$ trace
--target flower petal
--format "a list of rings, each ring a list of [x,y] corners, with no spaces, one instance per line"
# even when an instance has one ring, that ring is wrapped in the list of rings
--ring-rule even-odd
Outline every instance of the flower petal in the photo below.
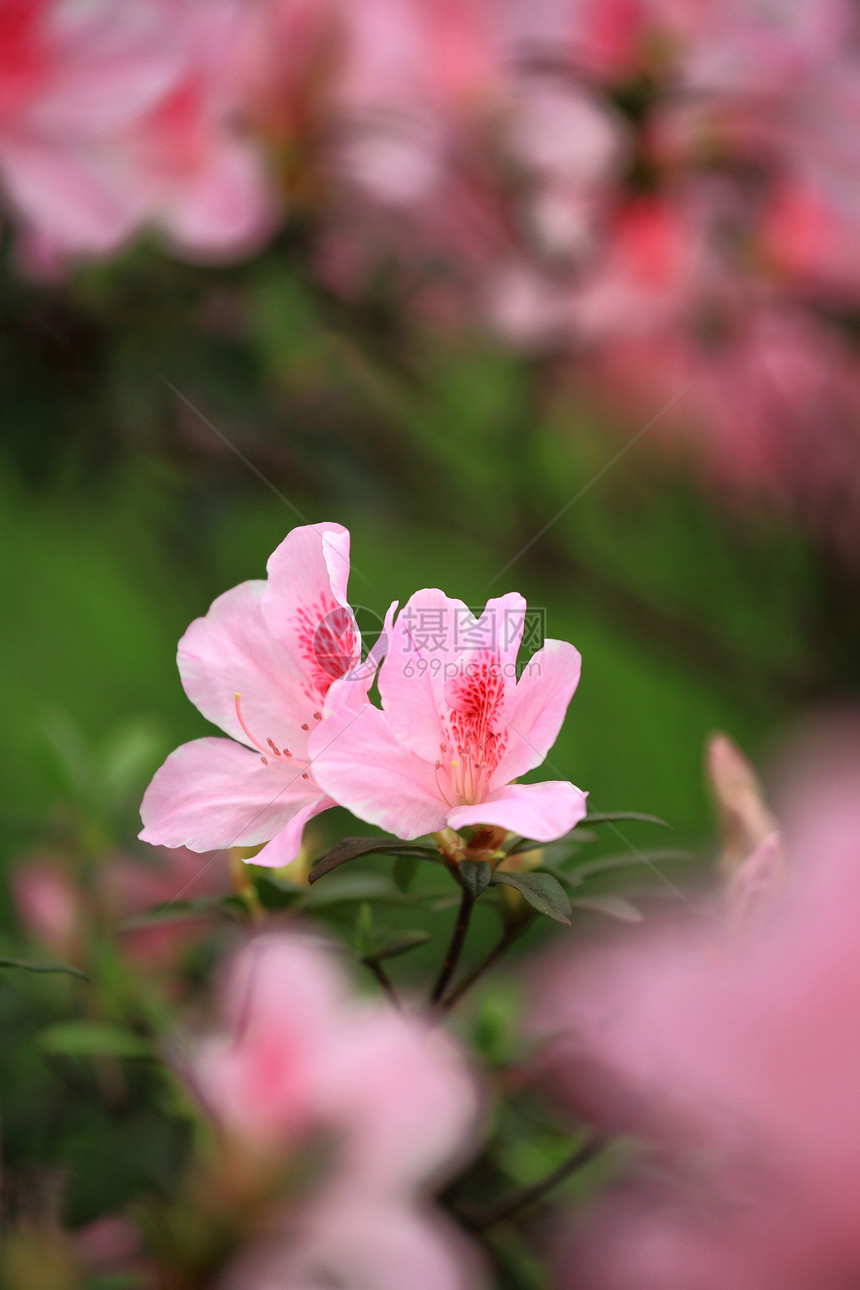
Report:
[[[259,755],[229,740],[210,737],[184,744],[174,751],[155,775],[144,796],[140,814],[145,825],[139,836],[143,841],[173,847],[185,845],[196,853],[234,846],[253,846],[273,838],[301,811],[321,796],[317,784],[302,779],[301,770],[271,762],[264,766]]]
[[[217,597],[206,615],[193,621],[179,643],[177,661],[185,692],[204,716],[241,743],[252,746],[237,717],[235,695],[241,693],[241,710],[246,727],[261,744],[272,737],[281,749],[286,746],[297,756],[305,756],[308,735],[300,727],[313,721],[313,703],[303,691],[303,675],[300,667],[268,629],[261,606],[266,587],[265,581],[247,581]]]
[[[394,736],[383,713],[368,703],[360,709],[338,708],[313,734],[310,742],[313,775],[323,789],[362,820],[378,825],[400,837],[412,839],[444,827],[447,808],[436,785],[433,767],[403,746]]]
[[[297,858],[300,849],[304,827],[311,818],[336,804],[334,800],[317,788],[315,799],[304,806],[291,818],[283,829],[259,852],[249,861],[255,865],[277,868],[287,865]]]
[[[462,601],[447,597],[440,589],[430,588],[415,593],[403,607],[392,626],[386,655],[379,672],[379,689],[383,707],[391,729],[404,746],[427,761],[435,762],[443,736],[439,713],[445,710],[444,690],[446,681],[456,670],[459,651],[456,646],[457,633],[466,621],[475,623],[471,613]]]
[[[586,794],[566,781],[548,781],[542,783],[522,785],[510,785],[492,792],[484,802],[469,806],[456,807],[448,813],[447,822],[454,829],[474,825],[497,825],[527,838],[543,842],[554,840],[571,830],[586,813]]]
[[[495,788],[507,783],[541,764],[555,741],[580,678],[581,656],[574,646],[564,641],[547,640],[541,650],[537,651],[527,665],[501,715],[510,734],[507,749],[493,775],[491,783]]]
[[[347,599],[347,585],[349,574],[349,532],[340,525],[326,522],[297,528],[290,532],[268,560],[268,580],[262,603],[262,610],[269,628],[293,658],[302,661],[306,693],[315,701],[322,700],[332,682],[360,661],[360,635]]]

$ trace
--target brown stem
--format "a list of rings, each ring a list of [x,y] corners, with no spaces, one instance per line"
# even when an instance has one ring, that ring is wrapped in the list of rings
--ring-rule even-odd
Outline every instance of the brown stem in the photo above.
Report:
[[[434,1007],[438,1006],[441,999],[450,982],[458,964],[465,940],[476,899],[464,887],[457,918],[445,958],[430,996],[430,1004]]]
[[[529,918],[524,921],[508,927],[498,942],[486,956],[438,1005],[443,1012],[449,1012],[478,981],[504,954],[507,950],[524,932],[531,924],[533,920]]]
[[[371,959],[363,959],[364,964],[375,978],[393,1005],[398,1010],[402,1010],[402,1003],[393,983],[385,970],[377,960]]]
[[[496,1205],[474,1213],[461,1215],[462,1220],[472,1231],[481,1231],[498,1223],[540,1200],[568,1177],[591,1162],[607,1145],[606,1137],[595,1135],[578,1148],[569,1158],[543,1178],[514,1192]]]

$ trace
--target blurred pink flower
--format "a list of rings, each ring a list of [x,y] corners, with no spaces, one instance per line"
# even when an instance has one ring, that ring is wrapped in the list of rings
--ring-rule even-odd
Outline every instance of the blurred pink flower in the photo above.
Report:
[[[349,533],[338,524],[326,523],[293,529],[268,560],[268,581],[248,581],[218,597],[205,617],[195,620],[179,642],[178,667],[186,694],[204,715],[231,736],[230,740],[206,737],[181,746],[168,757],[148,788],[141,807],[143,841],[198,851],[268,843],[253,862],[278,868],[296,857],[306,821],[334,803],[317,782],[309,753],[311,732],[322,722],[327,692],[335,679],[343,677],[352,699],[364,703],[373,669],[361,667],[360,635],[346,596],[349,567]]]
[[[542,763],[555,740],[580,677],[580,653],[567,642],[548,640],[516,680],[516,660],[523,632],[526,603],[516,592],[489,601],[480,620],[462,603],[432,588],[413,595],[390,629],[387,652],[378,680],[383,711],[369,704],[357,712],[335,708],[341,693],[334,689],[335,709],[311,743],[316,777],[329,793],[360,817],[407,839],[450,826],[497,825],[537,840],[550,840],[570,830],[585,813],[585,794],[564,780],[518,786],[511,781]]]
[[[706,768],[708,783],[717,811],[723,843],[719,866],[728,877],[736,873],[765,840],[777,830],[777,822],[765,801],[762,786],[754,768],[735,743],[725,733],[717,732],[708,739],[706,746]]]
[[[23,231],[24,245],[43,265],[72,256],[109,254],[143,226],[159,226],[178,249],[195,254],[235,254],[249,250],[269,227],[269,205],[265,177],[254,146],[238,134],[231,119],[235,108],[227,58],[237,11],[231,0],[204,5],[192,0],[145,0],[133,5],[74,5],[58,0],[8,0],[0,13],[0,178]]]
[[[255,1152],[284,1158],[310,1146],[320,1136],[334,1141],[331,1169],[316,1191],[274,1221],[270,1236],[249,1251],[222,1283],[227,1288],[306,1287],[329,1279],[348,1290],[397,1290],[405,1284],[455,1290],[477,1285],[468,1272],[475,1257],[421,1197],[466,1159],[474,1141],[478,1109],[477,1090],[462,1054],[448,1036],[417,1018],[395,1012],[387,1002],[360,1000],[352,996],[332,950],[309,937],[269,936],[252,941],[229,965],[222,1000],[222,1030],[196,1044],[185,1071],[217,1123]]]
[[[80,942],[84,916],[84,899],[63,865],[49,855],[27,858],[13,870],[11,877],[12,892],[19,919],[26,930],[58,955],[77,961],[81,947]]]
[[[860,1274],[860,1243],[856,1219],[860,1196],[860,1110],[855,1089],[860,1040],[855,1014],[860,978],[857,926],[860,918],[860,755],[856,744],[833,732],[789,777],[782,812],[787,879],[760,899],[741,923],[705,915],[670,926],[652,926],[620,943],[559,964],[549,972],[538,1005],[537,1031],[556,1038],[547,1063],[563,1101],[611,1130],[635,1133],[658,1147],[662,1169],[652,1174],[641,1164],[634,1184],[598,1204],[593,1227],[587,1220],[571,1254],[567,1285],[601,1288],[688,1286],[704,1290],[730,1285],[752,1290],[842,1290]]]

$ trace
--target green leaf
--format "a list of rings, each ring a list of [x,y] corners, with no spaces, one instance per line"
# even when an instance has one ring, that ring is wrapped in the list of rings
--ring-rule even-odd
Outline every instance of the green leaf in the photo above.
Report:
[[[340,874],[322,887],[313,888],[299,902],[301,908],[315,910],[338,904],[368,901],[403,906],[413,906],[416,902],[414,898],[397,890],[386,876],[380,874],[370,873]]]
[[[463,886],[473,898],[477,899],[490,884],[492,877],[492,868],[487,860],[478,861],[464,860],[459,862],[457,869]]]
[[[587,814],[580,823],[586,825],[595,825],[618,822],[638,822],[654,824],[672,830],[672,826],[660,818],[649,814],[630,811],[615,811],[603,813],[597,812]]]
[[[493,885],[500,884],[511,886],[520,892],[531,907],[540,913],[560,923],[570,924],[570,901],[559,881],[549,873],[514,873],[497,869],[492,878]]]
[[[15,968],[38,974],[45,973],[55,973],[71,975],[89,982],[88,976],[77,968],[67,965],[34,963],[6,958],[0,958],[0,968]]]
[[[392,877],[395,884],[401,892],[408,893],[414,880],[419,865],[419,857],[412,855],[399,855],[395,860],[392,870]]]
[[[307,893],[306,887],[286,881],[272,874],[261,874],[254,877],[254,885],[260,905],[269,912],[277,912],[291,907],[299,898]]]
[[[363,956],[365,960],[377,962],[402,955],[420,947],[432,939],[431,935],[427,931],[416,930],[404,930],[395,934],[368,953]]]
[[[570,904],[574,910],[598,913],[626,922],[637,922],[642,921],[643,916],[640,910],[624,898],[616,894],[609,893],[593,896],[571,899]]]
[[[185,901],[175,901],[155,907],[141,914],[123,920],[118,926],[119,931],[131,930],[192,917],[201,917],[222,915],[234,919],[245,920],[249,914],[248,906],[240,896],[232,894],[226,896]]]
[[[549,843],[542,843],[527,839],[522,839],[507,851],[508,856],[540,850],[545,853],[551,851],[557,853],[563,851],[566,855],[572,846],[584,845],[598,841],[598,835],[590,830],[577,827],[561,838]]]
[[[655,864],[684,861],[689,863],[699,858],[693,853],[681,850],[662,849],[618,854],[577,865],[568,875],[571,880],[583,881],[592,876],[620,869],[648,867],[648,863]]]
[[[89,1022],[73,1021],[52,1026],[41,1032],[39,1039],[40,1046],[50,1054],[76,1057],[107,1056],[134,1058],[150,1058],[156,1055],[150,1042],[138,1036],[109,1025]]]
[[[328,852],[318,859],[312,867],[308,878],[310,885],[340,866],[360,857],[375,854],[388,854],[398,856],[412,856],[441,863],[441,855],[434,849],[380,836],[374,837],[352,837],[344,839]]]

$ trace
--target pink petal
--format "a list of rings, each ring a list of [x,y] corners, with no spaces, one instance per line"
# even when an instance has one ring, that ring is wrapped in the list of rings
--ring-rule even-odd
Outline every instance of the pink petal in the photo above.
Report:
[[[27,140],[13,140],[3,139],[0,161],[3,180],[11,202],[38,232],[48,237],[69,252],[105,254],[116,249],[133,231],[138,213],[132,201],[112,188],[90,159],[80,156],[73,150]]]
[[[310,745],[314,778],[327,793],[361,819],[379,826],[403,838],[411,839],[445,827],[446,808],[436,784],[433,767],[403,746],[394,736],[383,713],[369,704],[357,710],[337,708],[312,735]]]
[[[259,159],[251,151],[231,142],[221,141],[204,167],[176,187],[166,206],[161,221],[181,249],[205,256],[238,256],[251,253],[269,231],[271,203],[265,184]]]
[[[293,529],[271,556],[267,565],[268,581],[262,604],[263,613],[270,631],[294,658],[302,661],[308,694],[319,700],[323,699],[332,682],[360,661],[360,638],[355,620],[347,600],[347,585],[349,574],[349,532],[341,526],[330,522]]]
[[[318,789],[316,798],[298,811],[285,826],[250,862],[256,865],[277,868],[290,864],[298,855],[301,845],[304,827],[311,818],[337,803]]]
[[[507,749],[493,775],[491,783],[496,787],[509,782],[541,764],[557,738],[571,699],[578,685],[581,668],[581,655],[570,643],[549,639],[528,663],[502,715],[510,735]]]
[[[458,1047],[445,1032],[430,1028],[418,1018],[405,1017],[388,1008],[358,1011],[342,1037],[341,1060],[330,1065],[321,1087],[332,1122],[343,1127],[342,1173],[354,1176],[365,1195],[370,1191],[393,1198],[451,1175],[475,1145],[479,1103],[476,1085]]]
[[[391,629],[387,653],[380,669],[378,681],[380,696],[391,729],[404,746],[426,760],[435,762],[443,736],[439,715],[444,709],[444,688],[447,670],[456,666],[455,624],[469,613],[463,602],[447,597],[440,589],[425,589],[414,594],[400,612]]]
[[[456,807],[448,813],[447,823],[455,829],[472,825],[498,825],[524,837],[540,841],[551,841],[568,832],[586,813],[586,794],[566,781],[548,781],[543,783],[523,785],[515,784],[493,791],[484,802],[469,806]]]
[[[498,652],[507,690],[515,684],[515,660],[522,635],[526,602],[517,592],[490,600],[478,620],[461,600],[449,597],[437,589],[425,589],[412,596],[400,613],[390,633],[389,649],[379,675],[380,696],[392,730],[405,747],[434,763],[444,736],[438,715],[447,711],[446,685],[459,675],[477,653]]]
[[[174,751],[155,775],[144,796],[140,814],[145,825],[139,836],[143,841],[171,847],[186,846],[197,853],[233,846],[251,846],[273,839],[309,802],[318,800],[321,790],[311,781],[303,781],[300,768],[293,771],[272,762],[264,766],[259,755],[229,740],[209,737],[184,744]]]
[[[232,737],[250,746],[250,742],[237,717],[235,693],[241,693],[241,713],[246,726],[261,745],[271,737],[282,751],[285,746],[296,756],[305,757],[308,734],[300,726],[313,723],[314,704],[303,692],[303,675],[296,662],[268,630],[261,607],[266,585],[264,581],[248,581],[217,597],[207,614],[191,623],[178,647],[178,665],[185,692],[202,714]]]

